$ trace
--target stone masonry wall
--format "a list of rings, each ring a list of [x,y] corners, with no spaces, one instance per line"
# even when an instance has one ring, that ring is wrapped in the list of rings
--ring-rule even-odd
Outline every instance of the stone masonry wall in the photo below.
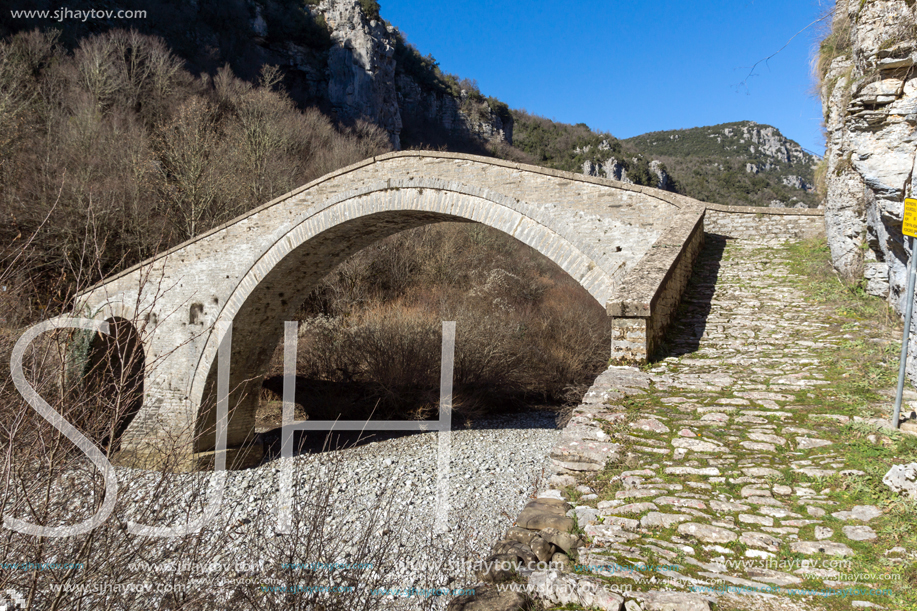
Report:
[[[727,206],[707,204],[707,211],[704,224],[706,232],[736,238],[770,239],[781,242],[825,235],[825,215],[822,209],[791,209]]]

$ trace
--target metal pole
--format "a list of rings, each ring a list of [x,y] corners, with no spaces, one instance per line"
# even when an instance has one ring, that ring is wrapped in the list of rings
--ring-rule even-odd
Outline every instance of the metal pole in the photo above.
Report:
[[[911,322],[914,306],[915,277],[917,279],[917,253],[915,253],[915,238],[910,236],[910,249],[911,253],[908,268],[907,301],[901,352],[898,384],[892,425],[896,430],[899,426],[900,412],[906,372],[906,365]]]

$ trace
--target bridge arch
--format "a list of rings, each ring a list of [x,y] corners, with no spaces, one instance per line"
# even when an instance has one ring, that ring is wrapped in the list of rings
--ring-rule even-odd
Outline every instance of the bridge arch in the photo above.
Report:
[[[76,308],[80,315],[104,319],[119,313],[138,327],[146,359],[143,405],[123,435],[121,463],[158,467],[163,448],[176,449],[183,468],[194,468],[213,445],[212,435],[195,443],[195,433],[209,429],[220,323],[233,322],[230,407],[229,448],[237,448],[253,433],[255,395],[283,327],[317,282],[341,261],[377,240],[414,227],[442,221],[477,222],[516,238],[553,261],[604,306],[612,319],[612,357],[637,361],[650,354],[675,310],[703,234],[704,205],[683,196],[594,177],[463,154],[409,151],[382,155],[333,172],[112,277],[80,294]]]
[[[408,229],[439,222],[478,222],[502,231],[540,252],[571,276],[603,306],[615,287],[615,277],[607,274],[592,257],[577,246],[562,227],[552,227],[526,214],[527,204],[493,191],[456,182],[421,178],[382,181],[340,195],[301,215],[287,228],[272,235],[271,244],[242,276],[223,304],[192,304],[192,315],[207,315],[215,330],[228,321],[233,323],[230,393],[231,414],[227,442],[229,447],[239,447],[253,434],[258,392],[283,331],[283,321],[295,318],[297,310],[319,281],[344,260],[376,241]],[[190,393],[191,404],[199,406],[196,418],[195,450],[202,453],[214,448],[216,357],[220,336],[212,331],[196,365]],[[218,312],[206,312],[208,306]]]

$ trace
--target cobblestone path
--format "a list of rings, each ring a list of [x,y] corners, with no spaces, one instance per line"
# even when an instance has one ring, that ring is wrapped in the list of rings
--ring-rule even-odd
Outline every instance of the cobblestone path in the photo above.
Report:
[[[917,550],[901,547],[888,504],[857,501],[857,488],[870,485],[862,464],[848,460],[847,446],[853,432],[861,432],[859,443],[881,445],[888,440],[865,412],[861,417],[832,403],[832,377],[824,357],[855,335],[845,335],[828,307],[808,303],[789,269],[785,246],[708,237],[677,328],[669,334],[669,356],[648,370],[611,367],[576,412],[569,428],[596,452],[617,443],[618,460],[593,473],[574,462],[587,460],[589,450],[582,450],[577,460],[554,452],[558,473],[550,481],[562,491],[589,543],[579,551],[577,575],[550,574],[547,581],[593,580],[625,589],[626,609],[710,609],[794,609],[902,608],[890,603],[889,580],[901,579],[899,568],[917,557]],[[593,606],[621,603],[594,599]],[[532,576],[544,584],[544,574]]]

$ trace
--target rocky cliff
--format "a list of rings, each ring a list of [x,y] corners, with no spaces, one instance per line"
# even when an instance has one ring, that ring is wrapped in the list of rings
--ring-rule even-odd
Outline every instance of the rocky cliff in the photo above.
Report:
[[[306,9],[316,21],[326,24],[332,43],[327,55],[325,82],[317,85],[326,87],[328,101],[340,119],[362,119],[377,123],[388,132],[396,149],[401,148],[401,133],[405,123],[425,123],[449,136],[460,139],[502,140],[512,144],[512,120],[507,112],[503,117],[484,100],[474,100],[480,93],[456,87],[452,92],[436,81],[439,74],[434,65],[424,67],[430,72],[421,83],[398,58],[417,51],[407,47],[402,34],[392,25],[385,22],[377,15],[367,15],[361,0],[325,0]],[[407,49],[406,53],[395,53],[399,46]],[[298,66],[294,61],[289,64],[293,70]]]
[[[917,79],[913,79],[917,42],[904,28],[915,25],[915,7],[904,0],[838,0],[831,46],[837,54],[825,68],[822,85],[822,95],[827,134],[825,187],[827,232],[833,260],[837,269],[848,278],[868,278],[868,292],[888,297],[893,305],[901,312],[907,256],[900,229],[904,196],[911,194],[917,139]]]
[[[917,14],[913,0],[838,0],[831,35],[822,43],[820,61],[821,90],[827,135],[826,162],[824,181],[826,197],[826,229],[833,262],[840,273],[851,280],[864,279],[867,292],[885,297],[900,314],[905,309],[906,267],[910,252],[901,232],[904,198],[914,193],[915,155],[917,151],[917,81],[914,77],[917,60]],[[912,379],[917,379],[916,364],[910,368]],[[910,363],[917,361],[912,354]]]

